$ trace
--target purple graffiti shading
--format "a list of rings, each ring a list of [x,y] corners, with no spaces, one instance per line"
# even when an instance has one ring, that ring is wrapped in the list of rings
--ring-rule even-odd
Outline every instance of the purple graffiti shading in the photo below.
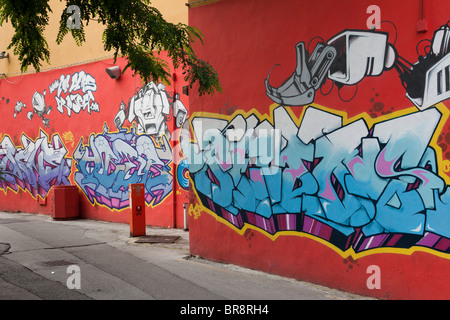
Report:
[[[253,225],[272,235],[284,231],[295,231],[305,233],[327,241],[342,251],[353,248],[356,253],[379,248],[402,248],[406,249],[416,246],[427,248],[446,253],[450,253],[450,239],[427,231],[423,236],[417,235],[388,233],[366,236],[362,233],[361,228],[357,228],[354,233],[347,235],[341,232],[327,224],[308,216],[303,213],[293,214],[277,214],[269,218],[265,218],[255,213],[243,211],[235,215],[215,204],[203,195],[198,194],[204,206],[239,229],[243,228],[245,224]]]
[[[233,130],[241,129],[241,140],[226,139],[227,124],[222,122],[222,139],[217,133],[214,141],[223,145],[215,146],[215,150],[233,150],[234,146],[241,148],[246,160],[231,164],[230,168],[221,166],[224,156],[211,157],[208,144],[193,146],[202,150],[207,161],[194,164],[190,173],[196,193],[202,205],[238,229],[251,225],[271,235],[286,231],[304,233],[322,239],[343,251],[352,249],[357,253],[379,248],[402,248],[421,247],[450,254],[450,190],[438,173],[435,147],[430,145],[431,137],[437,129],[441,118],[441,112],[435,108],[396,117],[376,123],[370,129],[361,118],[343,126],[340,116],[312,107],[308,107],[298,127],[285,110],[282,105],[273,110],[275,120],[272,126],[249,117],[245,122],[236,117],[227,123],[233,123]],[[281,137],[279,147],[273,146],[280,153],[264,164],[257,164],[257,157],[269,158],[267,154],[261,154],[259,147],[269,145],[272,140],[266,135],[258,135],[258,129],[270,129],[279,130]],[[194,128],[196,136],[201,137],[200,131],[195,130],[199,125]],[[210,121],[207,117],[196,121]]]
[[[51,187],[59,185],[69,185],[70,183],[68,178],[71,172],[72,159],[66,157],[67,151],[59,135],[55,134],[49,144],[47,133],[40,131],[40,137],[34,140],[23,134],[21,138],[22,146],[15,146],[9,136],[5,136],[0,143],[0,166],[3,173],[0,182],[0,188],[6,191],[8,188],[15,191],[20,189],[28,191],[34,197],[40,196],[44,199]]]
[[[88,145],[83,145],[83,139],[81,139],[73,155],[77,171],[74,176],[76,182],[91,202],[106,206],[111,209],[122,209],[129,206],[129,185],[135,183],[145,183],[145,199],[147,204],[155,206],[161,203],[172,191],[173,178],[170,166],[172,159],[172,151],[168,141],[165,136],[158,145],[153,138],[145,134],[140,135],[136,134],[134,127],[130,129],[121,129],[117,132],[108,132],[106,125],[102,134],[91,134]]]

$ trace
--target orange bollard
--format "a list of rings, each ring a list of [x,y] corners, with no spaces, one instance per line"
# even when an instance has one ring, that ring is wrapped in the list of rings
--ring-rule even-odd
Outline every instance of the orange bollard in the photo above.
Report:
[[[142,236],[146,235],[145,212],[145,187],[143,183],[136,184],[129,184],[129,204],[131,213],[130,216],[130,236],[133,237],[138,236]]]

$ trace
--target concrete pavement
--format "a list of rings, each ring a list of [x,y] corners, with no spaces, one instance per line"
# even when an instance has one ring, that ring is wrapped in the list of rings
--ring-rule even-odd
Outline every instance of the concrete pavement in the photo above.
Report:
[[[0,212],[0,299],[75,300],[93,299],[98,300],[216,300],[353,300],[366,298],[295,280],[227,264],[217,263],[196,257],[191,257],[189,253],[189,232],[177,229],[168,229],[147,227],[147,235],[178,238],[172,242],[154,243],[136,243],[141,237],[129,238],[129,224],[114,223],[82,219],[66,221],[55,221],[49,216],[33,214]],[[67,269],[75,265],[75,270]]]

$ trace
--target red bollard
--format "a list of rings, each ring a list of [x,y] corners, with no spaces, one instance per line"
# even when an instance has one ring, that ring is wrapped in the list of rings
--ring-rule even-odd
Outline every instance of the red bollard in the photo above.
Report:
[[[133,237],[138,236],[142,236],[146,235],[145,212],[145,187],[143,183],[136,184],[129,184],[129,204],[131,213],[130,216],[130,236]]]

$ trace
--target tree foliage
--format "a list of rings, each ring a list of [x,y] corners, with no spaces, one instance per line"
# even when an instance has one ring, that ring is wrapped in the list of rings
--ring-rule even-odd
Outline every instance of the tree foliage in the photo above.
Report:
[[[152,80],[170,83],[171,76],[169,66],[166,61],[159,57],[159,53],[165,51],[172,62],[175,68],[182,68],[185,80],[191,87],[197,82],[199,95],[212,94],[216,91],[222,92],[217,73],[209,63],[198,58],[195,53],[192,46],[195,41],[202,41],[202,34],[198,29],[181,23],[175,24],[166,21],[158,9],[152,6],[150,0],[61,0],[67,2],[67,7],[74,4],[80,8],[80,28],[71,29],[67,28],[67,21],[72,14],[64,10],[61,15],[59,30],[56,41],[59,45],[69,32],[79,46],[86,42],[85,33],[85,27],[93,20],[105,26],[102,38],[105,51],[113,51],[115,60],[119,54],[126,57],[128,62],[124,70],[130,68],[146,82]],[[13,48],[21,63],[22,72],[26,71],[29,66],[33,66],[36,71],[40,71],[42,61],[49,62],[50,54],[48,44],[44,36],[44,31],[49,21],[49,16],[52,11],[48,0],[0,0],[0,26],[5,22],[10,21],[15,31],[8,49]]]

